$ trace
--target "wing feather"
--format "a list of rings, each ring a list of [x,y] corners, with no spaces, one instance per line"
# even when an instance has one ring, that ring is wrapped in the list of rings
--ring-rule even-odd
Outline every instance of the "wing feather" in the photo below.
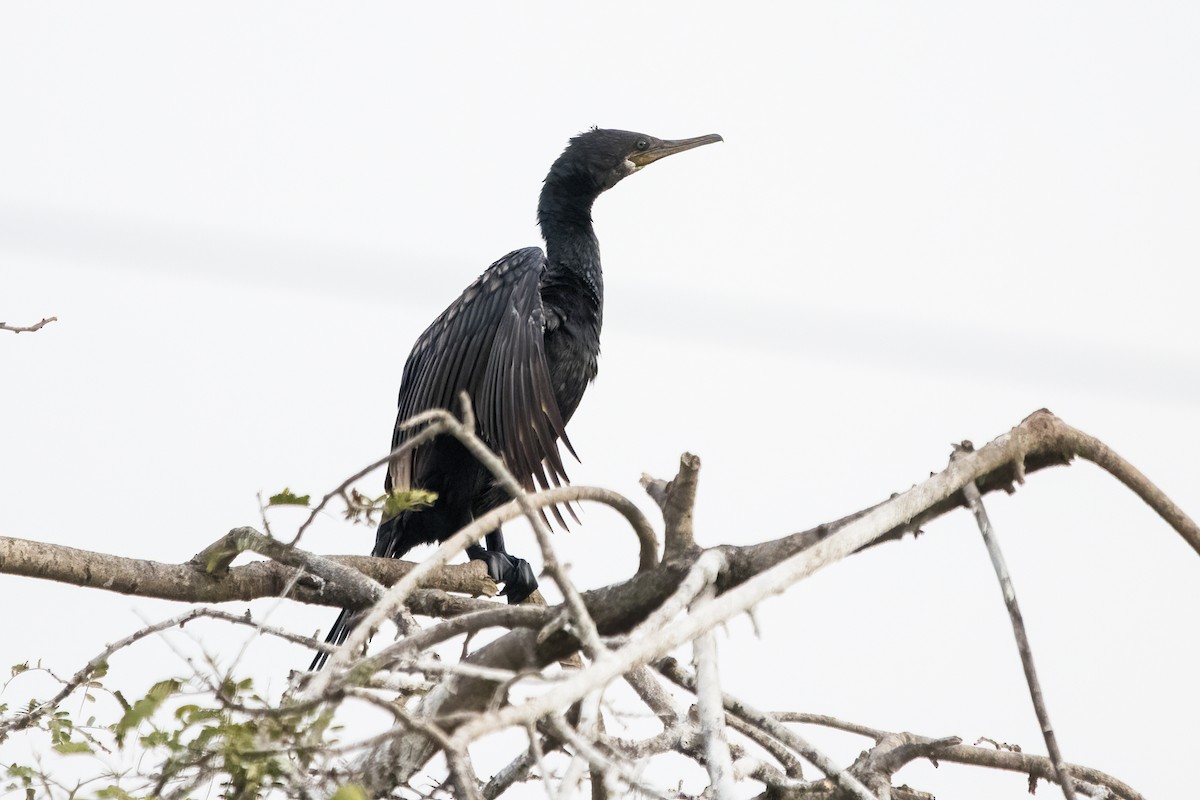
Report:
[[[539,247],[512,252],[491,266],[420,336],[405,366],[398,403],[398,420],[392,443],[394,448],[416,432],[400,430],[398,423],[431,408],[445,408],[458,413],[457,396],[465,389],[473,401],[482,438],[495,450],[527,490],[557,486],[569,481],[557,444],[561,441],[574,456],[553,390],[544,347],[545,316],[538,283],[547,261]],[[426,445],[393,464],[385,484],[388,490],[421,486]],[[552,510],[560,524],[564,524],[558,508]]]

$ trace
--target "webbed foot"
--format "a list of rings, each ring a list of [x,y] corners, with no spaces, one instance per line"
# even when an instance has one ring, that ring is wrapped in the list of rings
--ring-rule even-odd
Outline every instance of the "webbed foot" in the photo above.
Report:
[[[504,587],[499,595],[507,597],[510,604],[518,604],[531,594],[538,586],[537,580],[531,566],[526,560],[514,557],[499,551],[485,549],[479,545],[467,549],[468,558],[485,562],[490,577],[498,584],[503,583]]]
[[[505,586],[500,595],[507,596],[509,604],[519,604],[531,594],[538,586],[538,582],[530,564],[525,559],[509,556],[512,568],[505,578]]]

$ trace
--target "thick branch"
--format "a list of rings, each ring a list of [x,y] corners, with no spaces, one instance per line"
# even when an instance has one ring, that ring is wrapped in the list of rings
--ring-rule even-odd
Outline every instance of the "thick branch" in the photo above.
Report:
[[[897,537],[963,504],[961,489],[973,480],[982,493],[1011,488],[1013,481],[1036,469],[1068,463],[1075,453],[1091,458],[1128,484],[1141,485],[1131,467],[1095,447],[1095,440],[1071,428],[1046,411],[1038,411],[1004,435],[904,493],[867,510],[781,539],[743,548],[722,547],[730,563],[718,580],[718,589],[725,593],[706,606],[703,617],[687,618],[665,632],[661,642],[642,643],[642,651],[632,655],[635,662],[653,657],[653,651],[674,646],[749,608],[764,597],[779,592],[822,567],[876,542]],[[583,594],[583,598],[602,635],[626,634],[664,601],[687,574],[695,554],[665,561],[659,568],[617,585]],[[575,651],[579,643],[564,631],[540,639],[531,631],[514,631],[474,653],[469,660],[475,663],[514,670],[538,669]],[[413,774],[434,752],[419,734],[409,734],[368,756],[361,765],[372,786],[397,785]],[[461,713],[485,709],[496,692],[496,684],[457,676],[439,686],[422,701],[420,713],[433,717],[461,719]],[[1140,493],[1193,548],[1200,552],[1200,528],[1166,497],[1143,486]]]
[[[124,557],[36,541],[0,536],[0,573],[31,577],[145,597],[197,603],[239,601],[282,596],[295,577],[295,568],[271,561],[224,569],[230,559],[242,550],[229,541],[237,538],[236,529],[185,563],[173,564]],[[570,486],[540,492],[530,498],[534,503],[547,505],[575,501],[593,501],[612,507],[630,523],[639,541],[638,570],[645,571],[657,564],[657,542],[653,529],[637,507],[618,493],[596,487]],[[423,577],[420,585],[476,596],[494,596],[497,588],[480,565],[474,563],[440,567]],[[289,597],[300,602],[340,607],[360,607],[364,602],[352,586],[323,582],[307,575],[294,585]],[[394,585],[418,565],[412,562],[354,555],[319,557],[350,567],[384,586]],[[493,511],[497,525],[521,515],[522,509],[514,501]],[[289,552],[287,545],[278,541],[278,555]]]
[[[223,575],[208,574],[203,563],[192,561],[176,564],[129,558],[59,545],[0,536],[0,573],[37,578],[138,596],[192,603],[230,602],[282,596],[295,577],[296,568],[272,561],[262,561],[231,568]],[[444,566],[425,577],[422,586],[472,595],[495,595],[496,587],[479,563]],[[361,601],[352,589],[307,576],[296,582],[288,596],[301,602],[340,607],[357,605]],[[418,565],[412,562],[357,556],[326,556],[328,560],[350,567],[385,586],[393,585]]]
[[[673,621],[654,637],[634,637],[589,669],[593,675],[569,677],[550,691],[558,699],[571,703],[590,690],[591,682],[610,680],[719,625],[824,566],[878,542],[897,537],[964,503],[962,490],[973,481],[982,493],[1010,487],[1034,469],[1066,463],[1077,454],[1089,459],[1119,478],[1157,511],[1199,553],[1200,528],[1147,479],[1102,444],[1042,410],[974,454],[964,456],[938,475],[879,505],[807,531],[749,547],[721,547],[707,553],[723,562],[715,581],[717,596],[691,615]],[[161,564],[0,537],[0,572],[33,576],[128,593],[191,602],[244,600],[287,592],[296,599],[337,606],[360,604],[363,597],[333,564],[351,566],[383,585],[393,585],[417,566],[384,559],[344,557],[321,560],[326,580],[307,575],[296,581],[297,569],[268,561],[229,569],[226,574],[208,574],[209,563]],[[575,652],[580,645],[570,627],[512,631],[473,654],[465,663],[476,668],[453,675],[428,694],[419,708],[421,720],[437,719],[447,741],[466,742],[454,737],[464,713],[486,709],[507,675],[538,669]],[[581,595],[582,601],[602,637],[626,634],[654,615],[690,575],[703,551],[686,545],[690,522],[675,533],[665,562],[625,582]],[[370,786],[390,790],[428,760],[436,744],[419,725],[382,739],[363,767]],[[413,612],[459,614],[489,605],[427,589],[406,596]],[[494,591],[479,565],[423,567],[422,582],[445,580],[444,588],[472,593],[466,584],[484,582]],[[539,712],[533,707],[503,709],[500,724],[525,724]],[[575,486],[528,497],[530,503],[562,502]],[[643,568],[647,563],[647,538],[639,530]],[[305,565],[303,551],[290,551],[285,559]],[[515,516],[524,511],[514,503],[504,509]],[[1077,777],[1110,786],[1082,772]],[[550,609],[549,614],[561,617],[563,609]]]

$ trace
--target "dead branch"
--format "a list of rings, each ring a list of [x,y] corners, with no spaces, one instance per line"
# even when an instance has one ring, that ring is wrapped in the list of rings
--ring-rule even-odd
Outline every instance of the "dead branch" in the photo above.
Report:
[[[192,603],[239,601],[282,596],[295,576],[295,570],[284,563],[269,561],[228,568],[228,564],[241,550],[237,547],[238,531],[258,532],[251,528],[238,528],[183,563],[173,564],[130,558],[30,540],[0,536],[0,573],[31,577],[138,596]],[[587,500],[610,506],[629,521],[640,543],[639,570],[651,569],[657,562],[657,540],[652,528],[636,506],[617,493],[596,487],[574,486],[551,489],[529,498],[537,506]],[[477,564],[449,565],[425,573],[420,585],[476,596],[495,596],[496,585]],[[339,607],[360,607],[364,602],[353,581],[328,583],[308,574],[298,581],[288,596],[300,602]],[[392,586],[417,566],[414,562],[353,555],[319,557],[349,568],[384,586]],[[313,554],[298,549],[293,552],[281,542],[264,538],[258,541],[291,564],[300,565]],[[523,510],[514,502],[493,511],[495,525],[522,515]]]
[[[910,762],[919,758],[936,759],[943,748],[962,743],[959,737],[948,737],[933,739],[909,733],[888,734],[879,740],[876,745],[860,756],[850,768],[851,772],[857,776],[883,800],[892,800],[892,776]]]
[[[978,491],[973,483],[968,483],[962,491],[976,520],[1001,587],[1002,594],[1012,625],[1018,651],[1034,708],[1050,758],[1055,767],[1056,779],[1064,794],[1065,800],[1075,800],[1070,774],[1064,763],[1050,719],[1033,660],[1032,652],[1011,577],[997,538]]]
[[[714,660],[704,650],[713,629],[836,560],[905,533],[958,506],[973,506],[982,519],[981,494],[1012,487],[1028,473],[1082,456],[1109,471],[1153,507],[1195,551],[1200,552],[1200,528],[1151,483],[1104,445],[1042,410],[977,452],[963,453],[941,472],[885,502],[817,528],[751,546],[702,549],[695,544],[692,517],[699,460],[685,454],[675,481],[645,481],[663,510],[667,530],[664,560],[658,563],[653,531],[629,500],[600,490],[566,487],[528,495],[473,433],[468,405],[463,423],[439,411],[418,419],[460,439],[517,499],[475,520],[419,566],[388,559],[317,556],[245,528],[233,530],[185,564],[161,564],[0,537],[0,571],[142,595],[187,601],[251,599],[239,593],[252,586],[259,596],[278,595],[323,604],[371,608],[367,620],[335,655],[328,670],[310,679],[298,698],[297,707],[341,700],[350,670],[361,686],[391,685],[371,675],[385,668],[443,676],[412,711],[399,711],[394,728],[338,751],[361,754],[350,775],[378,795],[408,782],[436,751],[445,752],[457,796],[483,797],[467,749],[479,737],[516,725],[530,731],[531,757],[515,762],[508,781],[522,778],[543,756],[538,730],[553,728],[558,748],[564,740],[574,756],[564,786],[575,787],[586,763],[592,770],[594,788],[616,781],[640,786],[632,754],[672,746],[710,769],[717,798],[729,795],[732,781],[748,777],[768,783],[776,796],[821,797],[844,791],[864,800],[920,797],[922,793],[890,786],[893,773],[914,758],[970,759],[1060,782],[1065,791],[1141,800],[1137,793],[1103,773],[1070,766],[1056,772],[1051,758],[965,747],[954,741],[854,727],[875,740],[875,746],[849,770],[830,763],[770,714],[751,709],[718,690],[715,674],[690,685],[700,699],[700,724],[683,719],[661,687],[647,682],[645,667],[691,641],[700,668]],[[581,499],[593,499],[618,509],[637,532],[641,552],[639,573],[623,583],[579,593],[556,562],[539,509]],[[444,589],[490,594],[496,589],[479,565],[448,566],[448,559],[503,522],[523,514],[533,525],[550,571],[567,600],[561,607],[507,607],[448,595]],[[618,752],[600,729],[599,697],[610,682],[625,675],[664,724],[663,733]],[[359,660],[357,648],[378,624],[400,612],[464,617],[415,633],[371,658]],[[592,658],[589,666],[538,686],[539,693],[520,704],[501,707],[509,686],[582,649]],[[512,630],[455,664],[420,656],[429,645],[496,625]],[[744,732],[784,764],[787,774],[722,741],[727,726]],[[799,776],[797,756],[815,761],[833,780],[806,784]],[[233,568],[231,561],[247,549],[272,560]],[[829,719],[795,714],[788,719],[827,724]],[[567,726],[562,709],[579,708]]]
[[[993,768],[1022,773],[1033,779],[1056,781],[1055,767],[1049,758],[1035,754],[970,746],[961,744],[939,750],[938,759],[942,761]],[[1084,781],[1107,788],[1121,800],[1147,800],[1142,794],[1118,779],[1099,770],[1078,764],[1070,763],[1065,765],[1075,782]]]
[[[681,455],[678,475],[668,483],[644,473],[640,480],[642,486],[661,509],[664,517],[665,527],[664,537],[665,545],[664,559],[676,557],[695,548],[693,513],[701,463],[699,457],[690,453]]]
[[[722,693],[721,700],[725,710],[750,726],[758,729],[768,736],[780,742],[814,765],[831,780],[847,792],[848,796],[864,800],[877,800],[874,794],[851,772],[842,768],[803,738],[774,719],[767,713],[754,708],[727,693]],[[686,671],[673,658],[665,658],[655,664],[656,668],[671,681],[694,693],[698,690],[696,677]]]
[[[938,748],[935,759],[940,762],[956,763],[993,768],[1022,773],[1033,779],[1056,780],[1055,768],[1049,757],[1025,753],[1013,745],[1001,745],[983,736],[978,741],[992,742],[994,747],[989,748],[976,745],[951,744]],[[914,736],[916,740],[929,742],[946,741],[909,734],[900,734],[824,715],[810,713],[777,711],[770,714],[778,721],[822,726],[871,738],[878,743],[895,736]],[[1146,800],[1141,794],[1117,778],[1093,768],[1067,763],[1066,767],[1077,783],[1081,780],[1107,789],[1122,800]]]
[[[36,578],[125,594],[190,603],[213,603],[283,596],[295,576],[295,568],[275,561],[262,561],[228,569],[224,574],[210,574],[203,559],[174,564],[124,557],[53,544],[0,536],[0,573]],[[495,595],[495,584],[477,564],[450,565],[426,574],[421,585],[471,595]],[[332,606],[353,606],[361,602],[352,585],[330,584],[308,575],[297,582],[288,597],[301,602]],[[413,562],[357,556],[325,556],[324,560],[338,563],[385,586],[393,585],[417,566]]]
[[[583,675],[572,678],[519,709],[509,708],[490,716],[486,728],[527,722],[545,708],[577,701],[591,686],[600,685],[747,610],[766,597],[779,592],[818,569],[874,543],[898,537],[963,504],[962,488],[971,481],[983,492],[1012,489],[1014,481],[1037,469],[1068,463],[1075,454],[1088,458],[1130,485],[1139,485],[1141,495],[1195,551],[1200,552],[1200,528],[1164,495],[1140,483],[1136,471],[1092,438],[1070,427],[1046,411],[1038,411],[1009,432],[909,490],[874,507],[812,529],[758,545],[720,548],[729,562],[716,581],[720,595],[699,613],[679,621],[653,640],[633,641],[611,658],[597,662]],[[583,599],[602,636],[624,635],[650,615],[686,577],[698,554],[667,560],[652,572],[638,575],[626,582],[583,594]],[[519,629],[473,653],[468,660],[478,664],[520,670],[538,669],[575,651],[580,643],[566,630],[544,637]],[[386,788],[406,781],[433,754],[429,744],[411,732],[367,755],[356,768],[368,786]],[[487,707],[496,689],[495,683],[454,676],[423,698],[417,713],[446,721],[447,728]],[[468,738],[484,730],[477,724],[462,736]]]
[[[735,795],[733,763],[725,730],[727,724],[719,675],[716,639],[711,630],[693,640],[693,663],[696,675],[694,691],[696,695],[699,723],[704,742],[705,764],[709,774],[712,793],[717,800],[731,800]],[[694,608],[702,607],[715,596],[715,588],[710,583],[693,604]]]
[[[14,326],[0,321],[0,330],[5,330],[17,333],[34,332],[39,330],[49,323],[59,320],[56,316],[51,316],[40,321],[30,326]]]
[[[588,739],[578,734],[561,715],[553,714],[546,717],[552,731],[569,745],[599,771],[603,773],[611,772],[616,774],[630,786],[660,800],[672,800],[669,796],[665,795],[642,779],[618,760],[603,752]]]
[[[264,535],[249,527],[232,529],[228,534],[200,552],[192,559],[210,573],[220,573],[228,570],[229,566],[238,555],[248,551],[257,553],[274,561],[317,576],[327,584],[347,588],[354,596],[354,607],[374,603],[383,591],[382,586],[364,574],[333,560],[290,546]]]

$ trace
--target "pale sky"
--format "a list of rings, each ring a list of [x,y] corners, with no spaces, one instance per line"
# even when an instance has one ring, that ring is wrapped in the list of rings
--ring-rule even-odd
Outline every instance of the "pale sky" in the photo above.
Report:
[[[1194,515],[1200,514],[1200,320],[1195,313],[1200,257],[1200,7],[1190,3],[821,4],[484,4],[140,3],[6,3],[0,11],[0,321],[60,320],[34,335],[0,335],[0,534],[181,562],[236,525],[259,525],[255,493],[287,487],[320,495],[387,448],[402,363],[416,335],[489,263],[512,249],[540,243],[533,213],[542,176],[570,136],[594,124],[676,138],[719,132],[726,142],[654,164],[601,198],[594,207],[607,288],[601,372],[569,428],[583,463],[567,467],[575,482],[622,490],[652,513],[635,481],[643,470],[669,478],[683,449],[704,458],[696,531],[701,544],[760,542],[840,516],[901,490],[944,466],[953,440],[989,441],[1041,406],[1109,443]],[[1147,507],[1093,466],[1037,473],[1015,496],[987,499],[1021,598],[1048,704],[1066,758],[1111,772],[1153,798],[1183,797],[1193,788],[1200,649],[1200,560]],[[719,637],[727,690],[765,708],[820,712],[883,728],[1007,741],[1043,753],[1003,605],[974,522],[961,511],[935,523],[920,540],[887,545],[822,572],[760,609],[761,640],[740,622]],[[109,642],[181,607],[0,575],[5,621],[0,667],[37,657],[69,674]],[[583,588],[625,580],[636,566],[632,537],[607,511],[589,509],[582,526],[556,538]],[[1026,797],[1021,776],[914,764],[899,779],[948,799]],[[131,694],[181,663],[161,642],[113,660],[112,680]],[[369,553],[374,532],[325,518],[305,542],[318,553]],[[246,654],[246,670],[274,686],[309,657],[297,648],[261,643]],[[253,608],[306,632],[329,626],[333,610],[267,602]],[[847,764],[867,742],[805,731]],[[232,658],[246,634],[212,626],[203,644]],[[509,549],[533,557],[533,538],[514,526]],[[280,512],[277,532],[300,520]]]

